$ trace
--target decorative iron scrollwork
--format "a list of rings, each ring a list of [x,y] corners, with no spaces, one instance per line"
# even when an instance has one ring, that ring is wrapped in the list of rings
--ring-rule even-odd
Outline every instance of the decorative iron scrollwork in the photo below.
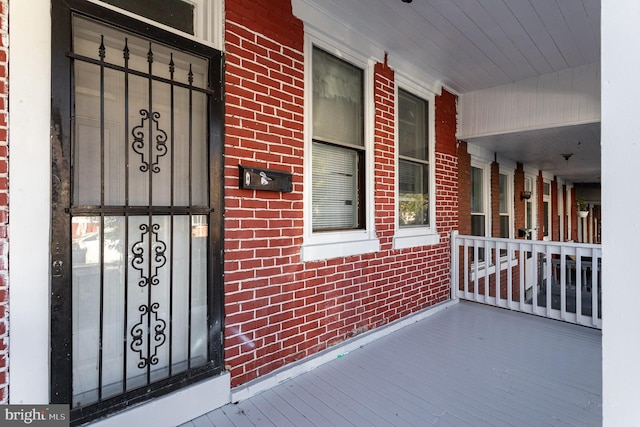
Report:
[[[134,139],[132,146],[133,151],[141,156],[141,164],[139,169],[143,172],[151,171],[155,173],[160,173],[159,162],[160,158],[166,155],[168,150],[166,145],[167,139],[167,133],[159,127],[159,120],[162,115],[158,112],[150,112],[145,109],[140,109],[141,121],[140,125],[136,126],[132,129],[132,135]],[[150,141],[155,134],[155,149],[151,149],[152,153],[149,153],[149,148],[145,146],[145,136]],[[148,120],[151,120],[151,126],[149,126]],[[145,134],[145,131],[149,132],[149,136]],[[146,158],[148,154],[151,158]]]
[[[130,346],[131,350],[139,354],[140,361],[137,366],[141,369],[151,365],[156,365],[159,361],[157,354],[159,348],[165,343],[166,339],[165,328],[166,330],[166,322],[158,316],[159,303],[154,303],[150,305],[139,305],[140,317],[139,322],[134,325],[131,330],[131,334],[132,340]],[[149,340],[145,344],[145,337]],[[148,329],[144,326],[148,325]]]
[[[166,243],[158,238],[158,232],[160,228],[160,224],[152,224],[151,228],[146,224],[141,224],[139,228],[141,232],[140,240],[133,244],[131,251],[133,255],[131,263],[132,267],[140,272],[140,278],[137,284],[142,288],[149,284],[154,285],[159,285],[158,270],[166,264]],[[149,246],[149,239],[151,239],[152,260],[145,259],[145,248]]]

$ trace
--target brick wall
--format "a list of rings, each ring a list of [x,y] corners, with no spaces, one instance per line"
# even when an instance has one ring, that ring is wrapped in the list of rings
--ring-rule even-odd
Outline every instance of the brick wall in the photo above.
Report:
[[[577,203],[576,190],[574,186],[570,192],[570,209],[569,214],[571,217],[571,222],[570,239],[577,242],[578,240],[578,222],[580,219],[577,214]]]
[[[445,93],[436,100],[436,115],[442,115],[443,122],[436,129],[437,146],[447,149],[437,153],[435,161],[438,199],[436,208],[441,244],[396,251],[391,248],[395,217],[394,114],[394,94],[393,71],[384,64],[376,64],[374,81],[375,101],[375,222],[382,249],[377,253],[301,263],[300,251],[303,238],[303,24],[292,15],[289,0],[265,0],[256,2],[226,2],[226,44],[225,239],[225,361],[236,386],[358,334],[447,299],[449,295],[449,263],[448,234],[457,224],[457,161],[455,155],[455,96]],[[289,193],[238,190],[238,164],[279,169],[293,174],[293,191]]]
[[[7,123],[8,101],[8,1],[0,0],[0,404],[8,403],[8,334],[9,330],[8,319],[8,207],[8,129]]]
[[[459,178],[458,185],[458,198],[459,220],[459,233],[463,235],[471,235],[471,156],[467,150],[467,143],[460,140],[457,153],[458,163],[458,174]]]
[[[551,184],[551,217],[552,229],[551,236],[553,241],[560,241],[560,223],[558,201],[558,182],[555,176]]]

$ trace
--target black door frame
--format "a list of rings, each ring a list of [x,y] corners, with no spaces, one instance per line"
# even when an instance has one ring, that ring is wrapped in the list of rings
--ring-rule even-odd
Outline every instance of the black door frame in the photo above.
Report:
[[[224,54],[212,48],[113,11],[82,0],[52,0],[52,37],[51,62],[52,70],[51,137],[52,174],[51,239],[51,324],[50,403],[72,404],[72,319],[71,282],[72,278],[71,211],[73,190],[72,186],[73,86],[73,61],[69,54],[72,50],[72,16],[77,15],[108,24],[196,55],[209,58],[209,89],[215,93],[208,101],[209,117],[209,191],[210,203],[208,249],[208,361],[206,365],[107,400],[71,411],[72,424],[80,424],[219,374],[223,371],[223,321],[224,317],[223,270],[223,215],[224,193],[223,137],[224,133]]]

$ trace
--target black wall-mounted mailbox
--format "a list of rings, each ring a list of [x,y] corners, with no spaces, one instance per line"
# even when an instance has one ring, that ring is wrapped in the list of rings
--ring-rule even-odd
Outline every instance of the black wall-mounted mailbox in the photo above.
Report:
[[[292,174],[286,172],[260,168],[239,165],[239,174],[240,188],[244,189],[263,190],[267,191],[290,192],[292,191]]]

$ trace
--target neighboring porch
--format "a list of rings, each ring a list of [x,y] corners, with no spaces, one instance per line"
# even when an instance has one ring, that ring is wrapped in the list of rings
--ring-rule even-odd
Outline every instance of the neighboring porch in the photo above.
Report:
[[[600,426],[602,422],[602,375],[601,332],[597,329],[468,302],[461,302],[332,360],[327,363],[236,404],[229,404],[189,422],[183,426],[275,426],[378,425],[529,426],[563,425],[572,426]]]

